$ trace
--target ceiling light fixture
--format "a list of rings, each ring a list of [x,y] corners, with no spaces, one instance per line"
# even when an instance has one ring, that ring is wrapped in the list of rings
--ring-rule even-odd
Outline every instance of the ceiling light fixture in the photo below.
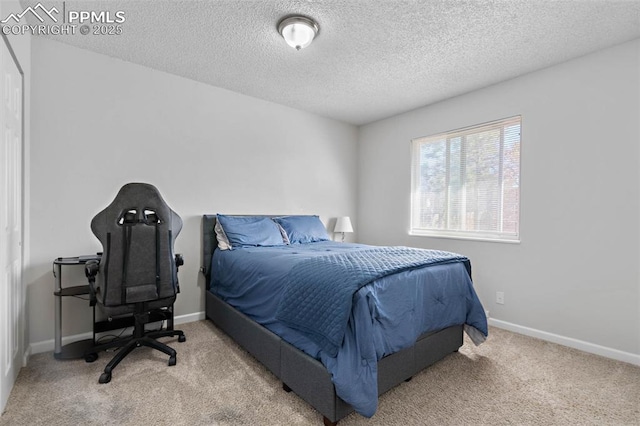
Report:
[[[278,25],[278,31],[289,45],[297,50],[307,47],[312,42],[319,32],[319,27],[316,22],[309,18],[301,16],[293,16],[282,19]]]

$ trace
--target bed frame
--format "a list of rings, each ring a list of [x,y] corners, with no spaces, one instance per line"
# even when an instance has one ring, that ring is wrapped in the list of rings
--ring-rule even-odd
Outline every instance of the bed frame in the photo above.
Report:
[[[235,309],[206,289],[206,317],[258,360],[282,381],[284,390],[288,392],[293,391],[322,414],[325,425],[336,425],[338,421],[352,412],[353,408],[337,396],[329,373],[322,363],[291,345],[269,330]],[[378,362],[378,389],[379,395],[404,381],[408,381],[417,373],[453,352],[457,351],[463,342],[463,325],[458,325],[435,332],[422,334],[413,346],[387,356]],[[210,268],[212,255],[217,246],[217,241],[214,229],[216,215],[203,215],[202,220],[202,264],[201,271],[205,276],[207,289],[210,279]]]

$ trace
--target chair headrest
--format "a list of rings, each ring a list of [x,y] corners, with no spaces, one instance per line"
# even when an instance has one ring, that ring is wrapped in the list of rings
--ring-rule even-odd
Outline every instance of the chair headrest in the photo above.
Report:
[[[120,228],[126,224],[143,223],[150,225],[156,225],[172,231],[173,240],[178,235],[182,227],[182,220],[166,203],[155,186],[145,183],[128,183],[121,188],[112,203],[94,217],[91,223],[91,228],[96,237],[102,241],[106,234]]]

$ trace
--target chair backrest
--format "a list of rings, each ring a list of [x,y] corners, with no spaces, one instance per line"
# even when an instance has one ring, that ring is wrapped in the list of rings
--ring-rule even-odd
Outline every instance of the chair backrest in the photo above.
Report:
[[[98,292],[96,296],[99,303],[105,306],[117,306],[168,298],[174,298],[178,290],[177,268],[174,252],[174,242],[182,227],[182,220],[165,202],[159,192],[153,185],[142,183],[130,183],[123,186],[111,204],[95,216],[91,222],[92,231],[102,244],[103,252],[100,264],[97,283]]]

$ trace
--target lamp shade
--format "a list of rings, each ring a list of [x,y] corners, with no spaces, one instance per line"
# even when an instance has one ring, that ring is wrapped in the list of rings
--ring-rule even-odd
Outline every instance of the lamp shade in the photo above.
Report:
[[[289,45],[297,50],[307,47],[315,38],[319,30],[318,24],[308,18],[300,16],[284,18],[278,25],[278,31]]]
[[[346,217],[338,217],[334,228],[334,232],[337,233],[349,233],[353,232],[353,228],[349,216],[344,216]]]

